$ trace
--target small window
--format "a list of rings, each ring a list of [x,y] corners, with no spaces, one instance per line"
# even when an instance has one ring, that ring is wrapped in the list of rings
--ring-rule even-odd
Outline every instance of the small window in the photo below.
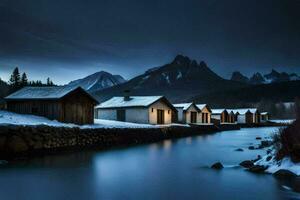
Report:
[[[152,107],[151,112],[154,112],[154,108],[153,109]]]
[[[170,110],[168,110],[168,114],[170,114]]]

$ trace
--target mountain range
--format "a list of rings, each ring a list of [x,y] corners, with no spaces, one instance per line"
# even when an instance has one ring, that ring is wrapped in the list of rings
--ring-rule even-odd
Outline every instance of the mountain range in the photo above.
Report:
[[[255,73],[249,78],[238,71],[233,72],[230,80],[244,83],[253,84],[251,85],[264,84],[275,83],[289,81],[295,81],[300,80],[300,76],[299,76],[295,73],[287,74],[289,73],[283,72],[279,72],[273,69],[270,73],[263,75],[260,73],[259,72]]]
[[[113,96],[122,96],[124,90],[130,90],[131,95],[163,95],[170,99],[173,102],[181,102],[200,94],[204,94],[216,91],[238,88],[246,85],[246,84],[234,81],[224,79],[211,70],[204,61],[198,62],[182,55],[177,55],[171,62],[162,66],[151,68],[144,73],[124,83],[105,89],[93,92],[93,95],[101,102]]]
[[[111,87],[126,82],[126,81],[122,76],[118,75],[113,75],[109,73],[104,71],[100,71],[81,79],[75,80],[70,82],[68,85],[73,86],[80,86],[86,90],[90,92],[98,91],[103,89]]]

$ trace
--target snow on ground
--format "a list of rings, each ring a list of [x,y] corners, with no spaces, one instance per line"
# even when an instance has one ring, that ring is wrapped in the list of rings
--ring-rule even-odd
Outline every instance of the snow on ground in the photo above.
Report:
[[[288,124],[292,124],[294,120],[295,122],[295,119],[294,119],[280,119],[276,120],[268,120],[271,122],[277,123]]]
[[[265,171],[269,173],[274,173],[279,170],[281,169],[288,170],[298,175],[300,175],[300,163],[293,163],[289,157],[287,157],[281,160],[282,161],[278,161],[273,157],[270,161],[266,161],[266,160],[269,155],[265,155],[267,156],[262,157],[262,159],[261,159],[254,164],[266,166],[268,166],[268,169]]]
[[[124,122],[109,120],[95,119],[95,124],[91,125],[84,125],[80,126],[73,124],[62,123],[55,120],[50,120],[44,117],[37,116],[33,115],[19,114],[11,112],[0,110],[0,125],[7,125],[11,124],[16,125],[28,125],[32,126],[39,125],[44,125],[58,127],[78,127],[83,129],[92,128],[157,128],[173,126],[188,126],[190,125],[179,124],[157,125],[143,124]]]
[[[83,125],[82,128],[95,128],[99,127],[110,128],[156,128],[160,126],[158,126],[147,124],[141,124],[126,122],[116,121],[112,120],[94,119],[94,125]]]
[[[68,124],[59,122],[55,120],[50,120],[44,117],[37,116],[33,115],[22,114],[18,114],[11,112],[0,110],[0,124],[5,124],[24,125],[44,125],[60,127],[64,126],[67,127],[72,127],[77,125],[72,124]]]

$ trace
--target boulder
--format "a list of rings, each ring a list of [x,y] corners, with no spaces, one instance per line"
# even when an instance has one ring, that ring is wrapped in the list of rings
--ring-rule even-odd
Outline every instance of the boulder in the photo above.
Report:
[[[256,148],[253,146],[249,146],[248,149],[250,150],[254,150]]]
[[[288,170],[281,169],[277,171],[272,175],[275,176],[277,178],[294,178],[298,176],[294,173]]]
[[[245,168],[249,168],[253,167],[254,163],[254,162],[250,160],[246,160],[242,162],[239,164],[239,165]]]
[[[263,138],[260,137],[256,137],[256,140],[261,140]]]
[[[239,148],[234,151],[241,151],[239,152],[245,151],[241,148]]]
[[[247,170],[250,172],[255,173],[261,173],[266,172],[264,171],[268,168],[265,166],[259,165],[255,165],[251,167]]]
[[[260,142],[262,143],[259,145],[259,148],[264,148],[269,147],[274,143],[272,141],[268,140],[264,140]]]
[[[219,162],[215,163],[211,166],[211,168],[216,169],[220,169],[224,168],[222,164]]]
[[[268,156],[266,159],[266,161],[270,161],[272,158],[272,156]]]

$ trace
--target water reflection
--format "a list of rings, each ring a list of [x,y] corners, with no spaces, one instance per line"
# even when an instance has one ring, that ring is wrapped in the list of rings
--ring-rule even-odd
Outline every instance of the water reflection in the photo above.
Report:
[[[249,143],[259,144],[255,139],[258,135],[262,137],[268,137],[275,128],[262,128],[258,129],[244,129],[237,131],[230,131],[204,136],[199,136],[165,141],[148,145],[97,152],[81,152],[70,154],[51,156],[15,163],[0,171],[0,197],[5,200],[18,199],[32,200],[69,199],[75,200],[82,199],[204,199],[287,199],[296,197],[294,192],[288,190],[287,188],[299,187],[299,182],[280,182],[270,176],[252,174],[239,167],[230,167],[220,171],[211,170],[208,166],[217,161],[221,161],[226,166],[235,166],[243,160],[254,158],[259,154],[264,155],[266,150],[248,150]],[[233,151],[237,148],[244,148],[244,152]]]

